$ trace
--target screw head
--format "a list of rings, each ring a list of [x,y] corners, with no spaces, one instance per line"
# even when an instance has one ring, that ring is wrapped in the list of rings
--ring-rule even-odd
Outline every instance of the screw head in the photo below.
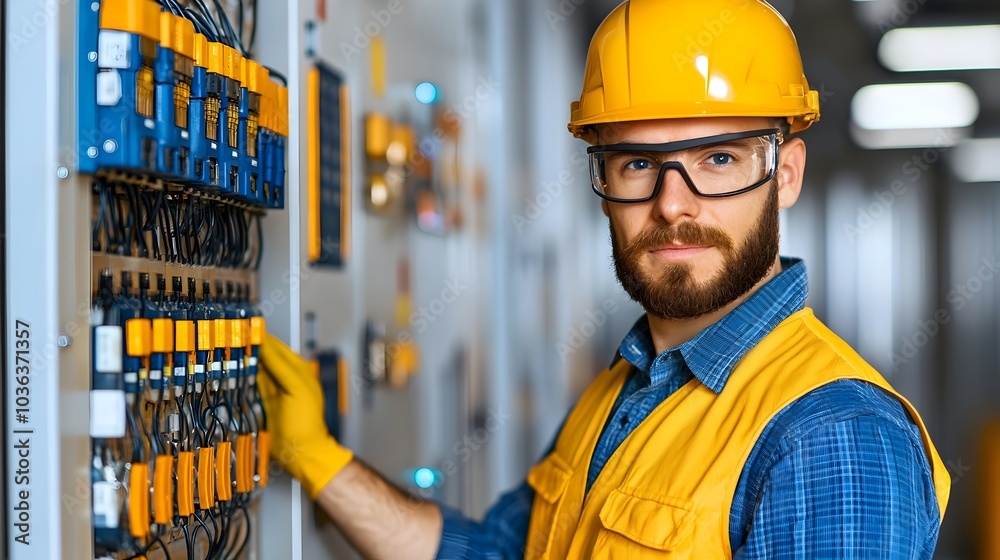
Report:
[[[113,140],[109,139],[104,142],[103,147],[105,152],[110,153],[114,153],[117,148],[117,143]]]
[[[98,57],[96,52],[92,51],[88,53],[88,60],[91,62],[96,62]]]
[[[91,7],[92,11],[97,12],[99,11],[100,7],[100,6],[99,2],[93,2],[91,5]]]
[[[98,150],[96,147],[92,146],[87,149],[87,155],[91,158],[96,158],[98,154]]]
[[[60,166],[57,170],[57,175],[60,179],[64,179],[68,177],[69,172],[67,167],[63,166]]]
[[[57,339],[57,345],[62,348],[66,348],[72,344],[72,339],[65,335],[60,335]]]

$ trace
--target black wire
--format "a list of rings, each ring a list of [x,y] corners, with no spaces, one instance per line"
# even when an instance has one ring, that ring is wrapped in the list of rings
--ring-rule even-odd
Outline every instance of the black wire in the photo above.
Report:
[[[218,19],[221,27],[225,33],[227,33],[230,40],[230,46],[237,48],[244,54],[246,54],[233,28],[227,13],[222,6],[219,0],[213,0],[214,6],[215,4]]]
[[[130,463],[141,462],[142,458],[143,447],[141,444],[139,428],[136,422],[133,407],[127,405],[126,410],[126,418],[130,433],[130,438],[133,448],[133,452]]]
[[[153,544],[159,543],[166,559],[167,560],[173,560],[166,546],[162,540],[160,536],[156,536],[155,538],[146,551],[148,553]]]
[[[263,215],[258,215],[257,220],[257,230],[258,240],[257,255],[252,270],[256,272],[259,270],[262,258],[264,245],[264,239],[262,223]]]
[[[253,20],[251,26],[251,32],[249,42],[248,49],[251,53],[254,52],[255,42],[257,30],[258,12],[258,0],[251,0],[253,16]]]
[[[201,10],[201,13],[206,22],[211,27],[215,42],[225,42],[224,36],[221,29],[218,26],[210,11],[204,1],[205,0],[194,0],[196,7]]]
[[[266,69],[268,70],[270,76],[280,81],[282,85],[287,87],[288,83],[287,78],[283,74],[268,66],[262,65]]]
[[[243,541],[241,545],[232,558],[238,559],[250,541],[251,535],[251,522],[245,502],[240,508],[244,514],[246,529]]]
[[[245,24],[244,4],[243,0],[239,0],[238,5],[238,38],[242,47],[243,43],[243,36]],[[244,52],[245,55],[249,55],[249,51],[245,49]]]
[[[187,559],[190,560],[194,558],[194,550],[193,543],[191,539],[191,535],[194,531],[189,532],[187,523],[183,523],[181,526],[183,531],[186,544]]]
[[[185,8],[184,10],[186,18],[194,23],[196,29],[212,42],[219,42],[216,32],[211,26],[207,20],[203,15],[191,8]]]

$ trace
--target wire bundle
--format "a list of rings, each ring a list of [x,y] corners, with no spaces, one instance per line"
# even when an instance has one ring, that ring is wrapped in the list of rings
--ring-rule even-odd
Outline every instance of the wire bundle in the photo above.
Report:
[[[96,253],[145,258],[183,265],[208,266],[256,271],[259,267],[263,244],[262,211],[229,200],[211,198],[191,192],[141,189],[133,185],[101,179],[93,183],[96,215],[92,227],[92,250]]]

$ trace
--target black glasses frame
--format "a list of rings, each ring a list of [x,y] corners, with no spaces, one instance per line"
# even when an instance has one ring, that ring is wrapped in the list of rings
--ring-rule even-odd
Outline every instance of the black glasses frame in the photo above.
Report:
[[[691,191],[696,195],[707,198],[726,198],[750,192],[771,181],[775,175],[778,167],[779,154],[778,147],[784,140],[782,132],[778,129],[762,129],[756,130],[712,136],[659,144],[616,144],[592,146],[587,148],[588,155],[610,151],[623,152],[676,152],[707,145],[755,137],[769,136],[774,156],[771,167],[765,177],[761,181],[733,192],[718,194],[706,194],[698,190],[682,163],[675,161],[666,161],[661,166],[652,192],[648,197],[640,199],[623,199],[606,195],[598,186],[594,169],[590,170],[592,188],[597,195],[610,202],[621,203],[641,203],[651,201],[657,197],[662,187],[663,180],[668,169],[675,169],[680,174]],[[594,165],[592,157],[590,165]]]

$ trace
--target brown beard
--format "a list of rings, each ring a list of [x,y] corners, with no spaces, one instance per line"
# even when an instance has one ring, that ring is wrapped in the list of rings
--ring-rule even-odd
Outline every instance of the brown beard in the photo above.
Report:
[[[685,222],[672,226],[657,227],[641,233],[623,249],[611,227],[611,236],[615,267],[618,279],[625,291],[651,315],[663,319],[690,319],[714,312],[731,303],[748,292],[764,278],[774,263],[779,251],[779,212],[777,186],[773,182],[769,187],[769,194],[762,214],[742,245],[736,250],[733,240],[721,229]],[[677,242],[688,245],[713,246],[723,254],[723,268],[713,279],[703,284],[697,284],[692,276],[689,264],[669,263],[658,280],[643,272],[640,259],[654,248]]]

